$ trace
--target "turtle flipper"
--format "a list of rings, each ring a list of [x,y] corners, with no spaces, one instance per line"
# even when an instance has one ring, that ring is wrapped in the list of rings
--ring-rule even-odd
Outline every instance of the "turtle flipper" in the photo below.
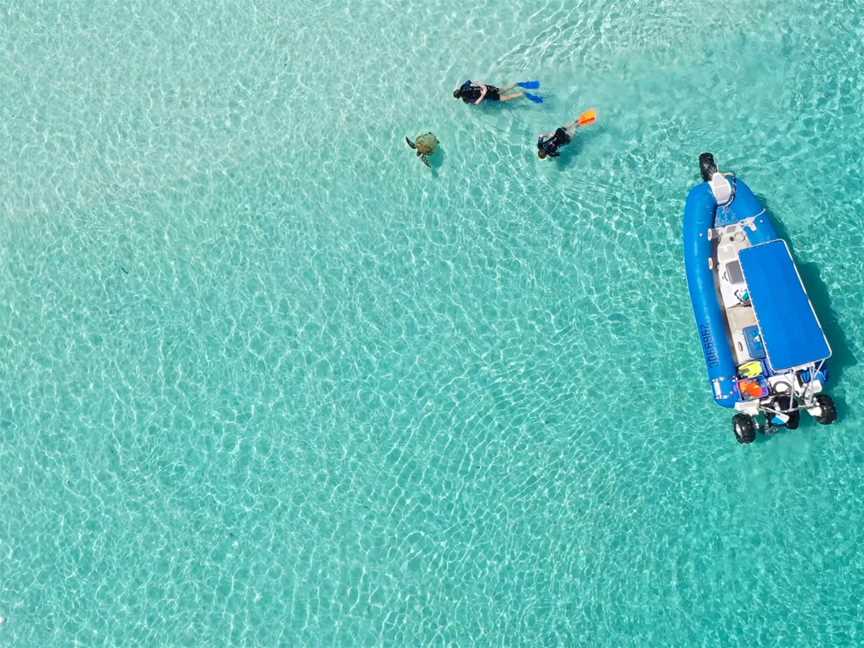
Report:
[[[418,152],[418,156],[420,157],[422,161],[427,167],[431,168],[431,165],[426,154],[422,154]]]
[[[405,139],[406,143],[410,148],[415,149],[416,149],[416,145],[406,136]]]

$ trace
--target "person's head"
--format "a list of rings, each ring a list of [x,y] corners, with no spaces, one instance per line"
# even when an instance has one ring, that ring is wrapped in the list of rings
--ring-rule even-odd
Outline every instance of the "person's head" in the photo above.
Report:
[[[466,80],[461,86],[454,90],[453,95],[454,98],[459,99],[464,97],[465,93],[471,86],[471,80]]]
[[[538,158],[543,159],[553,156],[557,152],[557,147],[553,140],[553,139],[542,136],[537,140],[538,154]]]

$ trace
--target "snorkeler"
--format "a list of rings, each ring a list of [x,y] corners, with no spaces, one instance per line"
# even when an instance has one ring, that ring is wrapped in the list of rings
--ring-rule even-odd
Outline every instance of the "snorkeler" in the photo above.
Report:
[[[518,82],[502,88],[468,80],[453,92],[453,98],[461,99],[468,104],[478,105],[484,101],[510,101],[524,96],[537,103],[543,103],[542,97],[521,91],[512,92],[514,88],[537,89],[540,85],[538,81]]]
[[[549,157],[559,157],[560,153],[558,151],[560,147],[569,144],[579,128],[596,122],[597,116],[596,110],[590,109],[582,114],[578,119],[552,132],[541,134],[537,140],[538,156],[541,160]]]
[[[406,135],[405,140],[409,147],[416,151],[416,154],[427,167],[432,168],[428,160],[428,156],[434,154],[437,149],[439,142],[436,136],[432,132],[428,132],[418,136],[413,143]]]

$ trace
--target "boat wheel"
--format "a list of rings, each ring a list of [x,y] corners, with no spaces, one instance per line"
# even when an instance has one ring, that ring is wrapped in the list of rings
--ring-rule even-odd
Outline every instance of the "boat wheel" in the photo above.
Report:
[[[815,416],[817,422],[823,425],[831,424],[837,420],[837,414],[835,405],[832,398],[826,394],[819,394],[815,396],[816,404],[819,410],[819,414]]]
[[[755,440],[756,428],[755,422],[753,418],[745,414],[740,413],[733,416],[733,431],[737,441],[742,444],[747,444],[751,443]]]

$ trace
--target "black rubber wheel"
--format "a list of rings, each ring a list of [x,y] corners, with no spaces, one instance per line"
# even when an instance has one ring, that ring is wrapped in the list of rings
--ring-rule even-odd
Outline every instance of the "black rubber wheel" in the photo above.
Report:
[[[751,443],[755,440],[756,432],[756,426],[753,418],[745,414],[740,413],[733,416],[733,431],[737,441],[742,444],[747,444]]]
[[[818,394],[815,398],[816,404],[820,407],[821,411],[820,415],[816,417],[817,422],[823,425],[831,424],[837,420],[836,408],[832,398],[826,394]]]
[[[789,419],[786,423],[785,427],[790,430],[794,430],[798,428],[800,423],[800,410],[796,410],[788,413]]]

